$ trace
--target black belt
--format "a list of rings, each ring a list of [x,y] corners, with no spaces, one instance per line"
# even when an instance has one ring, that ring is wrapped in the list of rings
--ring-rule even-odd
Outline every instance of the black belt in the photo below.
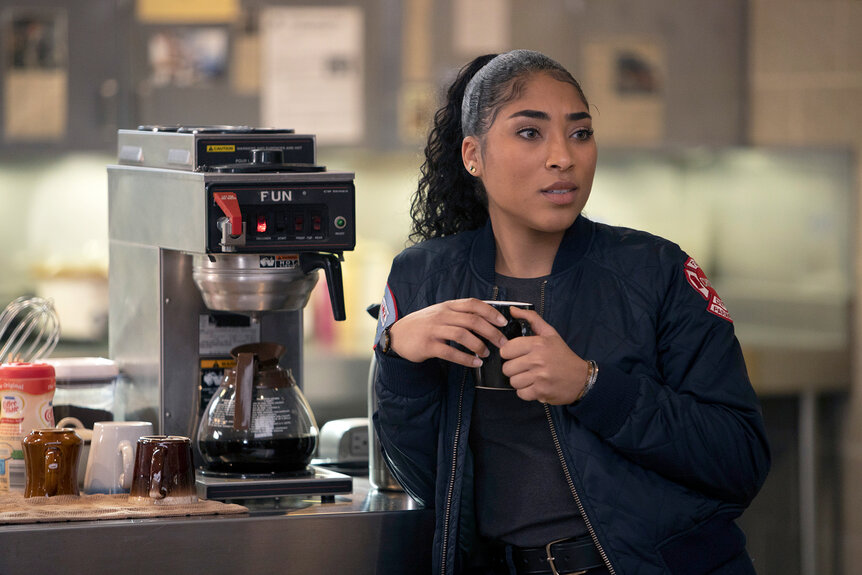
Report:
[[[598,550],[590,538],[581,538],[577,539],[564,539],[551,542],[544,546],[528,548],[511,546],[511,557],[518,575],[536,575],[550,573],[554,575],[574,574],[585,573],[591,569],[604,566],[604,562]],[[505,564],[505,554],[506,546],[499,546],[496,551],[496,562]]]

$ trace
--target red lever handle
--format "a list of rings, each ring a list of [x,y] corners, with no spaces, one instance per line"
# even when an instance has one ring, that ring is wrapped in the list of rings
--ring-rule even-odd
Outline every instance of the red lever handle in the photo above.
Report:
[[[242,215],[236,194],[232,192],[215,192],[214,197],[217,204],[222,210],[229,220],[231,236],[238,236],[242,234]]]

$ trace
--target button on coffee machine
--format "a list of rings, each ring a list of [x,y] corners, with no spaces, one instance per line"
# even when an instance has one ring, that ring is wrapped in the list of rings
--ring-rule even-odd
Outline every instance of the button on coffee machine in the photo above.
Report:
[[[108,167],[109,184],[110,296],[109,336],[110,354],[126,377],[117,399],[127,419],[152,421],[157,433],[195,437],[204,410],[236,362],[230,351],[240,345],[267,343],[282,349],[277,365],[289,371],[299,388],[303,388],[303,311],[323,269],[334,318],[342,321],[346,314],[340,265],[344,254],[355,247],[355,193],[353,173],[333,171],[316,164],[316,137],[286,130],[225,126],[144,126],[118,132],[118,163]],[[275,460],[272,473],[257,465],[255,477],[198,477],[200,495],[211,498],[269,497],[284,494],[329,494],[352,490],[351,478],[312,467],[289,478],[279,476]],[[207,475],[200,451],[195,461]]]

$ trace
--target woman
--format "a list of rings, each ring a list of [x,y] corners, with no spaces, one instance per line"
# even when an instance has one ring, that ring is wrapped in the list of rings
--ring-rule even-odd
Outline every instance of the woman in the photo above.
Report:
[[[758,402],[751,387],[729,314],[697,264],[674,244],[643,232],[593,223],[581,213],[589,197],[597,156],[588,103],[577,81],[558,63],[537,52],[519,50],[476,59],[460,72],[435,120],[412,213],[416,243],[395,258],[385,292],[375,347],[379,365],[375,422],[389,466],[410,495],[436,510],[434,573],[505,573],[730,574],[754,572],[741,531],[734,523],[764,483],[770,459]],[[514,392],[474,389],[473,370],[489,352],[486,343],[498,346]],[[507,340],[496,327],[505,321],[483,298],[533,302],[536,311],[512,309],[512,315],[530,322],[534,335]]]

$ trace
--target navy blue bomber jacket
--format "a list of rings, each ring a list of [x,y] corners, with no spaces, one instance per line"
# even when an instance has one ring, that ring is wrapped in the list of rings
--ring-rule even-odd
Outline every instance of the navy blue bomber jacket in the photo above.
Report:
[[[745,537],[734,521],[752,500],[766,478],[771,461],[759,404],[749,380],[730,316],[698,265],[673,243],[647,233],[599,224],[580,215],[563,238],[537,310],[580,357],[598,362],[599,376],[594,388],[578,403],[545,408],[563,471],[592,536],[612,573],[630,575],[683,575],[754,573],[745,548]],[[389,467],[411,496],[435,510],[434,575],[460,574],[474,545],[471,459],[468,438],[474,393],[471,370],[439,359],[416,363],[378,352],[377,409],[374,420]],[[403,315],[442,301],[461,298],[507,299],[494,284],[495,243],[489,223],[484,228],[423,242],[405,249],[392,263],[377,333]]]

